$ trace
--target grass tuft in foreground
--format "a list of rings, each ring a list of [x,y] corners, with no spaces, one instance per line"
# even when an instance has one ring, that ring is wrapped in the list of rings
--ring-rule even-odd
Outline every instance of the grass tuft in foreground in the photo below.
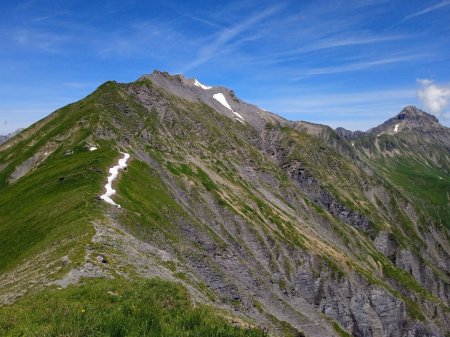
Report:
[[[203,306],[194,307],[191,303],[186,291],[182,286],[157,279],[136,281],[95,279],[86,281],[84,285],[70,287],[66,289],[50,289],[35,295],[29,296],[12,305],[0,308],[0,336],[68,336],[72,337],[83,336],[150,336],[154,337],[187,336],[261,337],[267,335],[260,330],[233,326],[208,308]]]

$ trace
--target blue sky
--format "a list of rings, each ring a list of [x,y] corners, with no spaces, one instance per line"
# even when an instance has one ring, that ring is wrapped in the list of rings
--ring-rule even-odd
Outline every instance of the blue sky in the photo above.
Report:
[[[448,118],[450,94],[450,0],[416,1],[353,0],[349,1],[201,1],[109,1],[35,0],[18,2],[1,0],[0,8],[0,135],[26,126],[64,105],[84,97],[106,80],[129,82],[156,69],[192,76],[209,85],[224,85],[234,90],[240,98],[293,120],[303,120],[363,130],[376,125],[399,112],[405,105],[414,104],[436,114],[445,125],[450,125]]]

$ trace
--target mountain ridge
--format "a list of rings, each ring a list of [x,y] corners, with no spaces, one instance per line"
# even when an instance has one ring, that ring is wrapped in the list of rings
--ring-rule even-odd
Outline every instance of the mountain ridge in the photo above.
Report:
[[[445,150],[431,138],[421,151],[411,151],[418,140],[402,132],[391,135],[365,135],[350,142],[328,127],[305,122],[291,122],[237,99],[232,91],[221,87],[203,88],[194,81],[158,72],[127,84],[107,82],[86,98],[61,109],[0,147],[0,202],[4,205],[0,218],[0,231],[4,238],[0,269],[1,299],[11,301],[25,292],[37,291],[49,282],[77,283],[85,277],[160,277],[183,284],[195,300],[220,308],[256,323],[279,335],[334,336],[445,336],[448,315],[450,251],[446,215],[449,203],[441,205],[425,192],[437,182],[439,199],[450,185]],[[115,199],[122,209],[112,208],[94,197],[103,193],[108,167],[117,163],[120,150],[131,154],[129,165],[118,177]],[[66,197],[70,206],[59,206],[64,213],[51,212],[33,215],[33,209],[49,210],[48,204],[39,198],[46,191],[55,194],[50,204]],[[417,190],[411,190],[407,175],[395,165],[406,161],[423,181]],[[47,268],[41,262],[38,275],[33,275],[26,263],[39,258],[38,252],[47,252]],[[32,250],[22,243],[31,229],[22,219],[28,219],[43,235],[33,237]],[[18,207],[11,196],[23,191],[31,199],[29,208]],[[212,96],[222,93],[230,109]],[[56,251],[45,250],[55,242],[60,242]],[[51,227],[59,219],[66,219],[67,223]],[[18,275],[21,281],[13,285],[9,281]],[[24,251],[20,256],[4,252]],[[430,145],[434,156],[429,156]]]

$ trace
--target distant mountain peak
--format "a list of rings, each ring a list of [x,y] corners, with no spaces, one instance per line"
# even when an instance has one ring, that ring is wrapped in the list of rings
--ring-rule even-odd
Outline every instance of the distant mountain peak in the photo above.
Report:
[[[439,121],[435,116],[428,113],[420,109],[415,106],[409,105],[411,106],[407,106],[396,116],[398,120],[422,121],[429,121],[437,123],[439,123]]]
[[[401,132],[412,132],[425,138],[433,139],[439,142],[448,138],[448,129],[440,124],[438,119],[433,115],[426,112],[413,105],[409,105],[404,107],[397,115],[387,120],[381,124],[365,132],[359,131],[352,131],[339,127],[335,129],[336,133],[342,138],[347,140],[351,140],[365,136],[369,134],[376,135],[378,136],[384,134],[395,135]]]
[[[385,134],[393,135],[406,130],[419,134],[434,132],[443,128],[436,117],[414,106],[410,105],[402,109],[400,113],[381,124],[380,125],[369,130],[366,132],[378,135]]]

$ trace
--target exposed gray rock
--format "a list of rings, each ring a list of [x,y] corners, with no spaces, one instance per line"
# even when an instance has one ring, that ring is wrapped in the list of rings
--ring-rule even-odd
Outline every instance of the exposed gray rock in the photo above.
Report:
[[[335,132],[341,137],[346,140],[350,140],[362,137],[367,135],[367,133],[362,131],[354,131],[348,130],[342,127],[339,127],[335,129]]]
[[[399,245],[395,238],[391,233],[385,232],[380,232],[375,239],[374,242],[375,247],[382,253],[387,257],[394,261],[395,264],[395,262],[396,254],[399,247]]]
[[[243,116],[244,120],[251,125],[259,130],[263,129],[267,123],[288,123],[284,119],[276,115],[266,111],[254,105],[248,104],[237,98],[233,91],[221,86],[214,86],[209,89],[204,89],[195,85],[193,79],[187,79],[182,75],[173,75],[155,70],[152,74],[143,76],[138,80],[143,80],[148,79],[161,88],[175,95],[194,102],[204,102],[220,113],[233,119],[237,116],[212,97],[213,95],[219,93],[223,94],[227,102],[233,110]],[[148,98],[142,101],[148,104]]]
[[[307,169],[303,168],[300,163],[295,161],[283,164],[282,168],[286,171],[291,178],[298,184],[302,191],[311,201],[324,208],[329,212],[348,224],[356,228],[364,231],[373,237],[374,235],[374,228],[369,219],[344,206],[334,197],[330,193],[320,186],[319,182],[309,173]]]
[[[65,288],[70,285],[79,283],[81,278],[92,278],[107,277],[111,278],[112,276],[104,273],[104,271],[97,266],[89,262],[87,262],[80,268],[70,270],[68,274],[62,279],[51,282],[50,284],[54,284],[59,286]]]

